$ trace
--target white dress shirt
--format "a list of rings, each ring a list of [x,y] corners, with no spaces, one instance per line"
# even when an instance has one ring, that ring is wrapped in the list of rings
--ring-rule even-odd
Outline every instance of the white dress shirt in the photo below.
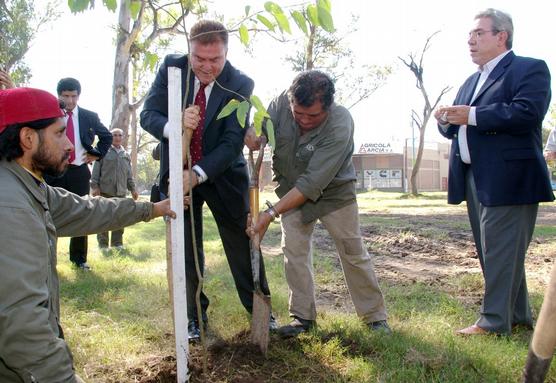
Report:
[[[74,130],[74,140],[75,160],[70,164],[74,165],[79,166],[85,163],[85,156],[87,152],[83,146],[80,137],[79,117],[78,119],[79,113],[79,107],[76,105],[72,112],[72,118]],[[65,119],[66,124],[69,117],[70,116],[66,116]]]
[[[470,104],[474,101],[477,95],[489,76],[497,65],[510,51],[509,49],[493,59],[478,69],[481,74],[477,83]],[[459,146],[461,159],[464,163],[469,164],[471,163],[470,154],[467,139],[467,125],[461,125],[458,130]],[[469,111],[468,118],[468,125],[475,126],[477,125],[476,118],[476,107],[472,106]]]

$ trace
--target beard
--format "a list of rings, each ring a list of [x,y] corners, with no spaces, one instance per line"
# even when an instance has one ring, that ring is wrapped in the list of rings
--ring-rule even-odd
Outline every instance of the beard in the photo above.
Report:
[[[66,152],[58,158],[46,148],[42,135],[42,131],[39,131],[39,147],[37,152],[32,157],[32,166],[34,171],[38,171],[43,175],[47,175],[53,177],[60,177],[65,173],[68,167],[68,163],[67,160],[70,154]]]

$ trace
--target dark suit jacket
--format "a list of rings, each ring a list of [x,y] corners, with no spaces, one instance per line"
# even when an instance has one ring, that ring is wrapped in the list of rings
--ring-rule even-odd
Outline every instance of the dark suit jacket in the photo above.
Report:
[[[498,64],[491,73],[472,104],[470,102],[480,74],[476,73],[468,78],[458,92],[454,105],[471,105],[476,107],[477,126],[467,126],[467,139],[471,160],[471,165],[475,181],[479,201],[486,206],[493,206],[527,204],[554,200],[546,164],[542,154],[542,122],[549,106],[551,95],[550,73],[544,61],[525,57],[516,56],[513,52],[509,52]],[[465,200],[465,165],[460,159],[458,136],[459,125],[450,125],[446,132],[439,126],[440,133],[452,141],[449,170],[448,203],[457,204]]]
[[[101,159],[106,154],[112,143],[112,135],[108,129],[101,123],[97,113],[90,111],[79,106],[78,120],[79,126],[79,131],[81,142],[86,151],[90,154],[97,156]],[[98,142],[96,146],[92,146],[95,140],[95,136],[98,136]]]
[[[225,207],[233,217],[239,217],[245,214],[249,209],[248,186],[248,176],[246,162],[242,153],[245,130],[239,126],[235,112],[225,118],[218,120],[216,118],[221,109],[233,98],[240,99],[235,94],[223,89],[215,82],[206,108],[205,121],[202,141],[203,158],[197,163],[208,176],[207,185],[214,185],[220,197],[225,203]],[[168,120],[168,101],[167,88],[168,84],[167,67],[177,67],[182,69],[182,97],[185,97],[186,69],[188,62],[187,55],[168,55],[161,66],[144,104],[140,117],[142,127],[162,142],[160,175],[161,179],[161,191],[167,193],[167,186],[169,171],[169,151],[168,140],[162,136],[164,127]],[[216,81],[224,87],[249,98],[254,86],[254,82],[244,74],[236,69],[227,61],[222,72]],[[194,74],[191,72],[187,105],[193,104]]]

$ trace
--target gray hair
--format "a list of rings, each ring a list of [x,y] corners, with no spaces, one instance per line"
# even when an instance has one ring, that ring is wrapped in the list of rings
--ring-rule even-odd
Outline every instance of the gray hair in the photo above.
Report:
[[[475,17],[475,19],[486,18],[490,18],[492,21],[492,27],[493,31],[498,32],[506,31],[507,35],[506,48],[511,50],[513,43],[513,24],[511,16],[509,14],[502,11],[491,8],[488,9],[479,13]]]

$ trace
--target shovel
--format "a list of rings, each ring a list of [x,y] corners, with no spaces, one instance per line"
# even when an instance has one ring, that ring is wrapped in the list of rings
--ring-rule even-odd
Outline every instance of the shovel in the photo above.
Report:
[[[271,304],[269,295],[265,295],[261,289],[260,282],[260,265],[262,257],[260,249],[260,239],[258,233],[250,238],[250,250],[252,270],[254,285],[251,331],[250,340],[252,344],[258,345],[262,353],[266,356],[269,340],[269,324],[271,312]],[[249,193],[250,201],[250,212],[252,219],[252,223],[254,226],[257,222],[259,211],[259,174],[264,154],[264,148],[266,144],[266,139],[263,135],[261,142],[256,163],[254,163],[252,149],[249,153],[249,161],[251,172]]]

